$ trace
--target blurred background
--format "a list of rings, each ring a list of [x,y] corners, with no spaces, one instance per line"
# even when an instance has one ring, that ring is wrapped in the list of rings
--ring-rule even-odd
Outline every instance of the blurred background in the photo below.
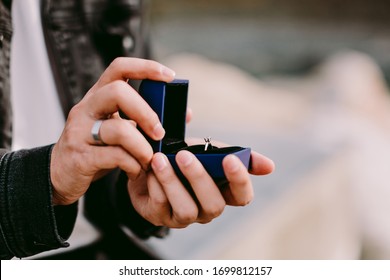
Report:
[[[332,0],[326,1],[292,0],[197,0],[187,1],[171,0],[150,1],[151,39],[155,57],[175,70],[178,78],[190,79],[189,105],[194,111],[193,121],[187,126],[187,137],[211,137],[231,144],[250,147],[274,160],[277,169],[271,175],[253,178],[256,199],[248,206],[240,208],[228,207],[223,215],[208,225],[193,225],[185,229],[175,230],[164,240],[149,240],[147,246],[153,246],[167,259],[390,259],[390,178],[390,105],[388,85],[390,78],[390,2],[381,0]]]

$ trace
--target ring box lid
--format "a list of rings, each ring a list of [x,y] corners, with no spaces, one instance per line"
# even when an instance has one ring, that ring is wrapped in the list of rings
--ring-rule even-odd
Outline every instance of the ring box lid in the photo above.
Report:
[[[140,94],[154,111],[156,112],[165,130],[165,135],[163,139],[159,141],[155,141],[147,137],[152,147],[154,152],[159,152],[168,153],[187,146],[185,142],[186,117],[188,94],[188,80],[180,79],[176,79],[169,83],[149,80],[142,81],[139,90]]]

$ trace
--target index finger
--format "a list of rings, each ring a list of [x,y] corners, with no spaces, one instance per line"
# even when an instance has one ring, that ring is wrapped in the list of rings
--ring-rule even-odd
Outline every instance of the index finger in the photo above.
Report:
[[[116,80],[120,80],[137,79],[135,80],[148,79],[169,82],[173,80],[175,76],[175,72],[169,68],[155,61],[137,58],[125,57],[118,57],[110,64],[101,76],[97,84],[100,86],[103,86]]]
[[[89,115],[96,119],[104,118],[120,110],[129,118],[137,123],[142,128],[145,133],[155,140],[160,140],[164,135],[164,130],[160,121],[157,115],[140,95],[126,82],[117,80],[97,90],[86,99]]]

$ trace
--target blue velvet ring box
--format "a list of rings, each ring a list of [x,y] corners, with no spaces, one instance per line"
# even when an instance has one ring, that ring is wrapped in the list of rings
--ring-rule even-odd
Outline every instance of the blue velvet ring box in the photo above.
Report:
[[[160,141],[155,141],[146,136],[154,151],[164,153],[168,158],[175,171],[184,184],[188,183],[180,171],[176,163],[175,158],[176,154],[181,150],[187,150],[193,153],[198,159],[215,182],[219,185],[227,183],[226,177],[223,170],[222,163],[223,158],[229,154],[234,154],[240,159],[247,168],[249,168],[250,162],[250,155],[251,149],[237,146],[224,147],[218,148],[211,145],[205,151],[205,145],[198,145],[188,146],[185,141],[186,116],[189,80],[181,80],[177,79],[169,83],[149,80],[143,80],[139,89],[139,93],[157,114],[166,132],[164,138]]]

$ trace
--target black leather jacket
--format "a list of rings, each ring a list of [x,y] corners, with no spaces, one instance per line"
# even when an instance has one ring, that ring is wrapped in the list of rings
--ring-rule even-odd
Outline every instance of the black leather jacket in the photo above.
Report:
[[[66,240],[72,231],[77,211],[77,203],[69,206],[51,206],[50,158],[52,145],[14,152],[10,152],[12,129],[12,116],[10,100],[10,81],[9,77],[10,55],[10,44],[12,35],[11,0],[0,0],[0,232],[0,258],[25,257],[45,251],[68,246]],[[48,52],[64,114],[67,115],[72,106],[76,104],[96,81],[102,72],[115,57],[122,56],[145,57],[149,56],[145,25],[143,19],[143,3],[139,0],[42,0],[42,22]],[[122,225],[129,227],[135,234],[142,238],[159,233],[161,228],[155,227],[141,218],[132,207],[126,192],[126,178],[116,171],[91,186],[85,197],[85,213],[91,222],[96,225],[108,240],[124,240],[120,229]],[[123,258],[137,258],[136,254],[127,255],[123,254]],[[140,255],[140,258],[147,258],[151,255]],[[114,181],[117,186],[111,187]]]

